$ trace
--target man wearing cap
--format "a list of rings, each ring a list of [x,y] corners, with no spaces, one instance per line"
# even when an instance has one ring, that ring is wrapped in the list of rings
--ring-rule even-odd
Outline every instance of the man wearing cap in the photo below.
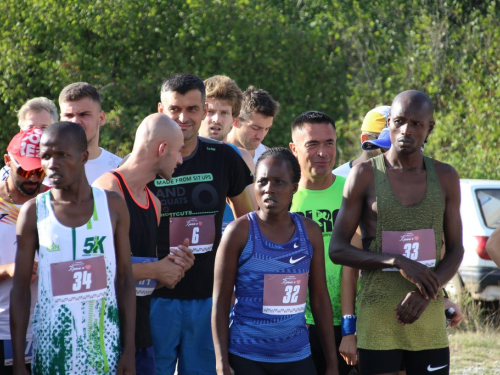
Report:
[[[388,116],[390,111],[390,106],[380,106],[371,110],[365,115],[361,129],[361,143],[377,139],[386,125]],[[368,150],[363,149],[363,152],[357,158],[346,163],[333,170],[333,174],[346,177],[354,166],[360,163],[368,160],[375,156],[379,155],[382,152],[378,149]]]
[[[22,131],[34,128],[44,129],[58,120],[58,114],[56,106],[50,99],[43,97],[38,97],[27,101],[21,108],[18,113],[18,124],[21,130]],[[1,180],[2,182],[10,175],[10,169],[6,164],[0,172]]]
[[[105,113],[101,107],[102,100],[99,91],[93,86],[85,82],[78,82],[66,86],[61,92],[59,98],[59,103],[61,111],[61,121],[70,121],[82,126],[86,134],[88,145],[89,158],[85,166],[85,172],[90,185],[99,177],[103,174],[119,166],[122,159],[99,146],[99,139],[100,129],[105,123]]]
[[[47,189],[42,183],[44,173],[42,169],[39,154],[39,143],[42,131],[38,127],[19,132],[11,141],[4,157],[6,166],[10,167],[11,173],[7,180],[0,183],[0,237],[2,241],[0,248],[0,374],[12,374],[12,351],[9,321],[9,295],[15,271],[16,242],[16,223],[20,208],[27,201]],[[31,290],[31,309],[30,316],[32,316],[34,307],[37,297],[37,283],[36,279],[37,261],[33,267]],[[27,331],[26,340],[27,357],[31,357],[31,345],[32,333],[30,324]]]
[[[449,350],[443,314],[444,306],[444,294],[441,289],[455,274],[463,256],[462,233],[460,215],[460,191],[458,174],[451,166],[424,156],[421,148],[434,128],[432,100],[422,92],[410,90],[398,94],[392,103],[389,121],[391,148],[386,153],[355,166],[346,183],[343,200],[332,235],[329,250],[332,261],[364,270],[358,300],[358,319],[356,323],[360,369],[363,374],[396,374],[403,366],[409,374],[449,374]],[[363,235],[363,250],[351,245],[351,239],[359,224]],[[442,257],[443,238],[447,250]]]

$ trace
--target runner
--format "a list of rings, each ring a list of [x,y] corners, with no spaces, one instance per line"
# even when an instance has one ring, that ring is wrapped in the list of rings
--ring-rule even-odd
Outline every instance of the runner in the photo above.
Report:
[[[117,169],[103,175],[92,185],[116,192],[125,198],[130,215],[130,224],[129,236],[134,265],[132,266],[136,284],[136,303],[137,307],[135,344],[136,348],[136,371],[138,375],[142,374],[146,375],[155,373],[154,352],[149,318],[151,296],[156,286],[163,285],[173,288],[193,264],[194,256],[188,246],[188,239],[177,249],[173,249],[171,254],[159,261],[157,253],[157,234],[161,208],[160,201],[145,186],[159,174],[169,181],[176,166],[182,163],[181,150],[183,146],[183,137],[179,126],[166,115],[156,113],[145,118],[137,130],[132,152],[123,164]]]
[[[362,269],[361,288],[358,297],[358,309],[357,332],[360,368],[362,374],[395,374],[404,367],[409,374],[449,374],[449,352],[445,323],[442,287],[450,280],[457,270],[463,255],[461,223],[459,211],[460,204],[459,177],[452,167],[424,156],[421,148],[434,127],[432,100],[422,92],[410,90],[401,93],[393,100],[389,122],[392,145],[388,152],[354,167],[346,184],[343,203],[337,218],[330,245],[330,257],[334,262]],[[350,241],[359,223],[362,233],[364,251],[351,246]],[[441,260],[442,238],[446,244],[446,253]]]
[[[291,152],[283,148],[274,148],[265,152],[257,162],[255,181],[255,192],[260,209],[236,220],[226,228],[216,259],[212,317],[212,328],[217,361],[217,374],[229,375],[233,369],[235,375],[247,375],[274,374],[293,375],[316,374],[311,356],[308,333],[304,315],[308,283],[310,292],[312,310],[318,326],[318,332],[327,356],[328,374],[338,374],[332,318],[332,312],[325,281],[324,252],[320,227],[313,221],[288,211],[300,179],[300,166]],[[234,289],[237,301],[229,324],[229,309]]]
[[[16,223],[20,208],[27,201],[47,189],[42,183],[44,173],[42,169],[39,154],[39,143],[42,131],[38,129],[32,129],[19,132],[10,142],[4,159],[7,167],[14,172],[4,182],[0,183],[0,236],[2,243],[0,250],[0,374],[12,374],[12,349],[9,322],[9,296],[15,271],[16,239]],[[36,271],[38,262],[34,261],[31,282],[31,305],[30,318],[32,315],[37,296],[38,286]],[[32,344],[31,322],[27,330],[26,340],[27,360],[30,361]],[[25,367],[30,368],[29,362]]]
[[[183,163],[177,168],[170,181],[160,177],[147,186],[161,201],[162,211],[158,237],[158,256],[163,258],[188,236],[196,260],[192,268],[174,289],[160,288],[153,293],[150,319],[154,344],[157,374],[174,374],[178,360],[178,374],[215,374],[215,358],[210,324],[215,256],[221,236],[222,218],[227,197],[238,217],[253,210],[245,187],[253,182],[252,175],[245,163],[230,146],[197,135],[206,111],[204,83],[198,76],[187,74],[177,74],[167,78],[162,85],[159,111],[166,114],[179,124],[184,136]],[[170,324],[164,324],[167,316]]]
[[[20,211],[17,228],[18,251],[16,257],[16,269],[11,296],[11,305],[16,314],[11,315],[11,325],[14,353],[14,373],[27,374],[24,364],[25,337],[29,319],[30,301],[30,283],[32,278],[34,255],[38,248],[40,259],[38,268],[39,282],[39,293],[33,320],[33,351],[32,374],[104,374],[135,374],[133,335],[135,319],[134,283],[131,266],[128,236],[129,218],[125,202],[118,194],[90,187],[86,179],[84,165],[88,158],[86,136],[82,127],[74,123],[60,122],[49,127],[42,136],[40,144],[40,153],[44,170],[53,186],[51,190],[27,202]],[[123,356],[119,348],[123,346]]]
[[[342,195],[345,181],[344,177],[332,174],[332,168],[335,163],[337,135],[333,119],[323,113],[316,111],[310,111],[297,116],[292,125],[292,141],[289,146],[301,166],[301,177],[298,190],[294,197],[290,211],[298,213],[313,220],[320,226],[325,250],[325,262],[326,280],[333,312],[332,320],[334,325],[339,369],[339,374],[347,375],[353,366],[348,366],[338,351],[341,338],[341,282],[342,266],[332,263],[328,257],[328,247],[335,220],[342,201]],[[309,326],[309,337],[311,345],[312,356],[317,372],[322,375],[326,372],[326,360],[313,317],[308,299],[306,310],[306,322]]]

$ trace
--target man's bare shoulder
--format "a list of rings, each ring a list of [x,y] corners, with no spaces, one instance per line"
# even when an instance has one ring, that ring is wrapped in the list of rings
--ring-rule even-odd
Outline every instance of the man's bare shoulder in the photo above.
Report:
[[[358,164],[353,167],[348,176],[346,183],[350,186],[359,186],[361,185],[365,186],[369,184],[373,181],[373,166],[370,160],[363,162]]]
[[[106,194],[107,199],[109,208],[118,211],[122,209],[123,207],[127,207],[124,199],[122,195],[119,193],[115,191],[109,190],[104,190]]]
[[[122,194],[122,192],[119,184],[118,181],[115,176],[111,173],[107,172],[102,175],[97,179],[93,182],[92,186],[101,188],[108,191],[113,191]]]
[[[459,175],[455,168],[449,164],[435,160],[434,159],[434,163],[440,184],[445,190],[451,190],[449,189],[455,190],[459,188]]]

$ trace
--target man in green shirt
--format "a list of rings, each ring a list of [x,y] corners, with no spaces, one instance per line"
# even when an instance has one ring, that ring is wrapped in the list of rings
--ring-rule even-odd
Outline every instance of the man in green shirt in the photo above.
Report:
[[[342,266],[332,263],[328,257],[328,248],[335,219],[342,201],[342,194],[345,181],[344,177],[332,174],[336,156],[336,131],[334,121],[328,116],[318,111],[309,111],[298,116],[292,124],[292,141],[289,146],[299,162],[301,169],[301,177],[298,190],[293,199],[291,210],[309,218],[317,222],[322,230],[325,250],[325,263],[327,284],[332,306],[339,368],[339,375],[348,374],[352,366],[348,366],[338,351],[341,338],[341,312],[340,285]],[[306,321],[309,325],[309,330],[312,354],[318,374],[325,375],[326,367],[326,359],[319,338],[311,311],[308,298],[306,310]]]

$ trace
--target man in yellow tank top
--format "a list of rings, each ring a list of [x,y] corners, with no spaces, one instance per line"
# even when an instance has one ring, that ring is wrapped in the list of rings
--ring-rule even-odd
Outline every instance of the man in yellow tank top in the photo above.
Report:
[[[357,329],[360,369],[363,374],[396,374],[403,366],[409,374],[449,374],[449,351],[443,311],[443,296],[440,290],[455,274],[463,256],[461,221],[459,211],[460,203],[459,180],[457,172],[449,165],[424,156],[420,149],[434,128],[432,100],[422,92],[410,90],[398,94],[392,103],[389,124],[392,145],[388,152],[354,167],[346,183],[343,203],[336,221],[329,250],[332,262],[362,269],[361,286],[358,298],[358,314]],[[364,251],[351,246],[350,241],[359,223],[361,229]],[[441,260],[441,249],[444,238],[446,253]]]

